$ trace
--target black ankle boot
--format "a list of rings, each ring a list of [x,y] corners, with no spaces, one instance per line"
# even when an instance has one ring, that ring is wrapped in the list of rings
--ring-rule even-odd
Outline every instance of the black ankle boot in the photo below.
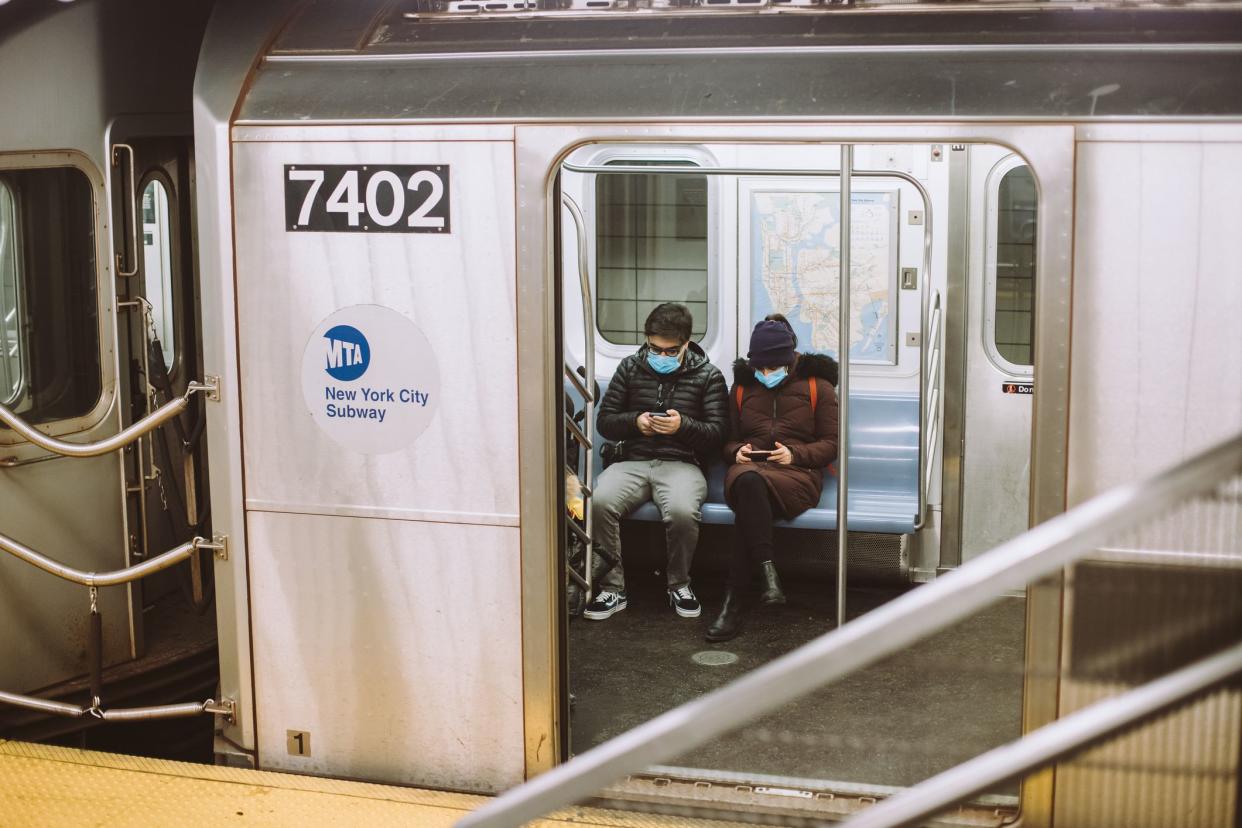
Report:
[[[720,642],[732,639],[741,632],[744,611],[740,592],[729,587],[725,594],[720,613],[708,628],[706,634],[706,639],[711,642]]]
[[[761,571],[764,587],[759,598],[760,605],[782,605],[786,603],[786,597],[783,592],[777,572],[771,560],[761,563]]]

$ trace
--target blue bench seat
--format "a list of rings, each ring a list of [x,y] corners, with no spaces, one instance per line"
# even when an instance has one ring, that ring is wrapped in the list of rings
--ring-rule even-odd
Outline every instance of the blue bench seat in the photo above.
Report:
[[[913,532],[918,506],[919,404],[917,395],[856,391],[850,394],[850,435],[848,525],[849,531],[889,534],[908,534]],[[837,476],[826,470],[822,494],[818,505],[791,520],[778,520],[775,526],[800,529],[836,530],[837,526]],[[716,459],[707,470],[708,494],[702,509],[702,523],[716,525],[734,524],[734,514],[724,500],[725,462]],[[626,517],[641,521],[660,521],[659,511],[653,503],[647,501]],[[602,468],[597,446],[592,458],[597,478]]]

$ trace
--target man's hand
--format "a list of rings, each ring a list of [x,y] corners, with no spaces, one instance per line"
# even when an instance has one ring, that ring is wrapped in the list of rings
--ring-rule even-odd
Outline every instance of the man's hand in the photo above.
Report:
[[[753,449],[752,445],[748,443],[740,447],[735,456],[735,463],[742,464],[753,464],[754,461],[750,459],[749,454]]]
[[[788,465],[792,463],[792,453],[790,449],[779,442],[774,443],[776,447],[769,456],[768,462],[779,463],[777,464]]]
[[[654,436],[656,432],[652,424],[653,420],[647,412],[644,412],[639,414],[636,420],[636,425],[641,434],[646,437]]]
[[[675,410],[670,409],[666,412],[668,417],[648,417],[652,427],[657,434],[666,435],[671,435],[676,433],[680,430],[682,423],[681,415]]]

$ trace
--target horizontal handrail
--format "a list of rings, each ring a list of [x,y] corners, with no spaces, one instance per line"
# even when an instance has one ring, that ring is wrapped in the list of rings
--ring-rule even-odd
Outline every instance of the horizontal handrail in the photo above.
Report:
[[[209,699],[204,701],[132,708],[104,709],[48,700],[24,695],[0,691],[0,703],[49,714],[71,718],[80,718],[90,715],[105,721],[144,721],[158,719],[178,718],[206,714],[226,716],[232,718],[234,714],[234,702]]]
[[[68,581],[90,587],[103,587],[129,583],[173,566],[185,559],[198,550],[207,549],[216,550],[222,548],[222,541],[196,537],[160,555],[130,567],[103,573],[87,572],[67,565],[46,556],[5,535],[0,533],[0,549],[44,571]]]
[[[33,427],[7,407],[0,405],[0,423],[14,431],[27,441],[57,455],[81,458],[101,456],[125,447],[159,427],[184,411],[187,407],[191,396],[199,392],[215,393],[218,386],[192,382],[183,395],[170,401],[155,411],[115,435],[93,443],[71,443],[51,437]],[[17,463],[7,459],[0,465]]]
[[[1232,647],[1116,697],[1103,700],[930,778],[869,808],[846,822],[847,828],[891,828],[917,824],[946,808],[1030,771],[1043,767],[1108,737],[1124,732],[1187,699],[1210,689],[1242,671],[1242,643]]]
[[[588,390],[583,380],[573,371],[566,364],[565,369],[565,377],[568,379],[585,402],[594,402],[593,396]]]
[[[1101,494],[974,559],[932,582],[921,586],[759,668],[728,685],[663,714],[506,793],[465,817],[458,825],[468,828],[498,828],[525,823],[560,807],[588,798],[623,776],[678,755],[874,663],[971,616],[1009,592],[1057,572],[1105,543],[1114,534],[1155,518],[1182,501],[1206,492],[1242,470],[1242,433],[1144,481],[1126,484]]]
[[[568,431],[589,453],[593,448],[593,444],[590,438],[586,434],[573,420],[569,415],[565,415],[565,424]]]

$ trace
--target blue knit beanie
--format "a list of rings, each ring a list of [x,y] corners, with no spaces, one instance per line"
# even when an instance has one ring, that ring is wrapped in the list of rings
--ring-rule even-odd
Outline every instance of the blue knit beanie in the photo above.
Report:
[[[756,325],[751,335],[748,358],[750,366],[755,369],[788,366],[794,361],[795,349],[794,335],[787,325],[777,321],[764,320]]]

